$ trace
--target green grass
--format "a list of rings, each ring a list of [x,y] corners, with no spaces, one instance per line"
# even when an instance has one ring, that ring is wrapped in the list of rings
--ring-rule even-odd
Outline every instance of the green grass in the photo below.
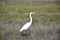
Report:
[[[51,11],[56,11],[60,10],[60,6],[55,5],[57,4],[51,3],[40,4],[34,3],[27,3],[29,4],[25,3],[13,3],[9,4],[5,3],[1,3],[1,10],[5,11],[6,12],[12,11],[23,12],[28,12],[33,11],[38,12]]]
[[[16,20],[20,19],[20,20],[24,18],[28,18],[29,14],[29,12],[34,11],[32,12],[37,12],[33,15],[34,19],[35,17],[41,20],[42,19],[43,19],[50,22],[51,21],[60,21],[60,17],[59,19],[60,15],[60,5],[57,5],[57,2],[53,3],[55,2],[51,3],[22,3],[24,2],[20,3],[22,2],[18,3],[17,2],[15,3],[6,3],[2,2],[1,4],[0,2],[0,8],[1,12],[5,12],[4,13],[3,15],[0,15],[0,19],[7,21],[11,20],[13,18],[14,19],[18,19]],[[60,3],[59,2],[59,4],[60,4]]]
[[[16,2],[16,3],[13,2],[13,3],[5,3],[5,2],[2,2],[0,3],[0,11],[1,13],[0,13],[0,21],[9,22],[14,19],[18,21],[21,23],[22,22],[22,23],[28,19],[29,19],[29,12],[33,11],[32,12],[37,12],[31,16],[33,17],[33,22],[37,23],[37,22],[41,22],[43,20],[43,22],[42,22],[43,24],[49,24],[50,22],[60,22],[60,2],[52,2],[52,3],[47,2],[47,3],[42,3],[42,2],[40,3],[40,2],[37,2],[37,3],[35,2],[34,3],[24,3],[24,2],[20,2],[20,3],[18,3]],[[4,29],[0,29],[0,40],[2,37],[5,30]],[[15,34],[13,36],[11,36],[12,40],[16,40],[16,35]],[[60,33],[57,33],[58,35],[60,35]],[[42,35],[39,35],[39,36],[42,36]],[[36,21],[38,21],[36,22]],[[3,24],[4,25],[4,24]],[[41,33],[41,32],[40,32]]]

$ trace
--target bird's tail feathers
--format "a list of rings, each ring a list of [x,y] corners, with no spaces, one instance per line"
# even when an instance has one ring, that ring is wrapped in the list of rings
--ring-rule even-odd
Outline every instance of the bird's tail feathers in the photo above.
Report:
[[[22,29],[20,29],[20,32],[22,32]]]

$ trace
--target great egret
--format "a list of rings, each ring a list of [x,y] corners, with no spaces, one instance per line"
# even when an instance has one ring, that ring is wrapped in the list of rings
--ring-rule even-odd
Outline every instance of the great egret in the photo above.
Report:
[[[31,25],[32,23],[32,19],[31,14],[33,14],[33,12],[30,12],[30,22],[27,22],[20,30],[21,33],[23,30],[27,30]]]

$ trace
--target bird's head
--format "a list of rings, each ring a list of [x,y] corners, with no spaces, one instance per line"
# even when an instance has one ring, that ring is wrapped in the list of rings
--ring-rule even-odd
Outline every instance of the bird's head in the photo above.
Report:
[[[34,12],[30,12],[30,14],[34,14]]]

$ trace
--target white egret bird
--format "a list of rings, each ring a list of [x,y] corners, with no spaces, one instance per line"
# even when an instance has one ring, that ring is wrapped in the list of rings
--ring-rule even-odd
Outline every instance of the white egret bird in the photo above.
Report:
[[[31,25],[32,23],[32,19],[31,14],[33,14],[33,12],[30,12],[30,22],[27,22],[20,30],[21,33],[23,30],[27,30]]]

